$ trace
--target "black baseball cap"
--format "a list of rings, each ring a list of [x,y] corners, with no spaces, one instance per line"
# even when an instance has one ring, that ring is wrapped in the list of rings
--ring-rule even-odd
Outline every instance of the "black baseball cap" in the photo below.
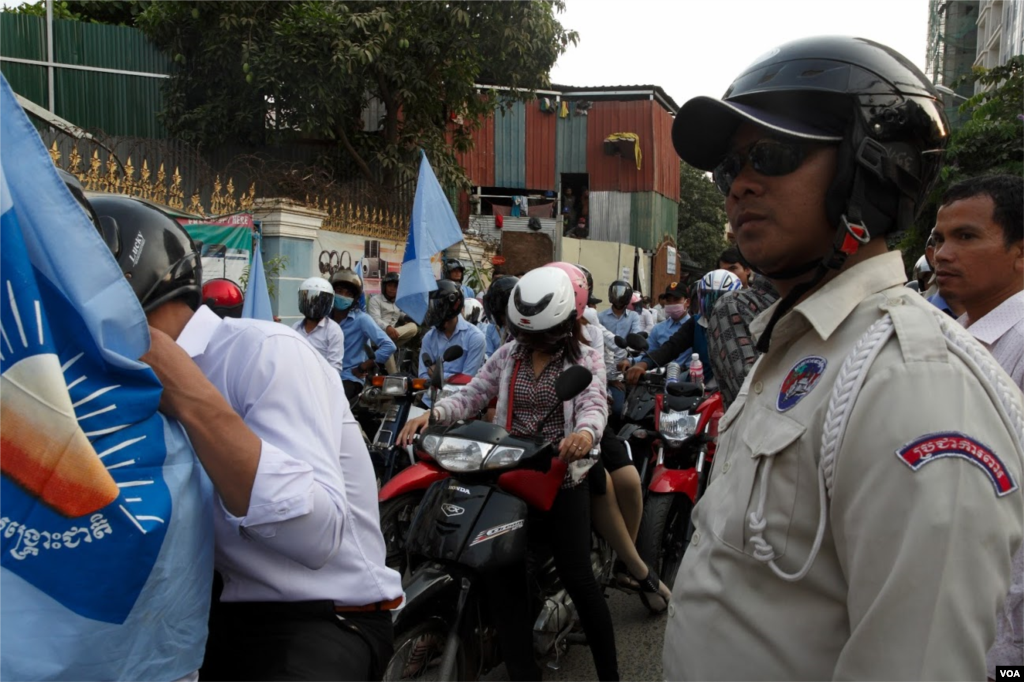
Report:
[[[684,299],[687,297],[687,287],[683,284],[679,282],[671,282],[666,288],[666,289],[659,297],[659,299],[670,297]]]

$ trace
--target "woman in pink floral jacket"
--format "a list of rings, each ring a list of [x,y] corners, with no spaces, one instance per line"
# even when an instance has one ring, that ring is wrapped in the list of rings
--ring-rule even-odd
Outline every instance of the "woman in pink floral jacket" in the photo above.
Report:
[[[444,422],[473,417],[497,397],[494,422],[504,426],[512,436],[541,437],[558,444],[559,457],[570,464],[563,485],[542,523],[531,525],[531,538],[536,532],[548,538],[559,576],[577,607],[600,680],[618,680],[616,647],[610,612],[590,564],[590,492],[586,474],[596,460],[590,454],[607,420],[606,378],[603,357],[583,343],[576,307],[576,290],[568,275],[559,268],[545,267],[528,272],[516,285],[509,299],[507,322],[516,340],[499,347],[465,389],[433,406],[435,417]],[[528,586],[523,567],[514,567],[486,579],[488,603],[498,624],[499,643],[511,679],[540,680],[540,672],[533,655]],[[594,374],[589,386],[560,410],[553,384],[564,368],[580,363]],[[408,422],[398,439],[405,444],[427,423],[427,414]]]

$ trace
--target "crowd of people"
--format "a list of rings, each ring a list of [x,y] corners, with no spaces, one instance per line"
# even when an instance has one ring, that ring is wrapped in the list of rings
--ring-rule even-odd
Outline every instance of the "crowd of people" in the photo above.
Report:
[[[101,231],[115,224],[121,235],[112,250],[146,313],[153,345],[143,358],[163,384],[162,414],[180,428],[213,485],[214,586],[206,647],[166,670],[172,679],[379,679],[391,653],[392,611],[403,606],[402,576],[386,567],[372,466],[351,407],[376,365],[400,372],[395,351],[420,345],[414,373],[426,379],[449,346],[463,349],[443,370],[474,377],[461,391],[438,401],[401,431],[399,444],[410,444],[431,419],[445,424],[484,413],[514,435],[550,439],[568,468],[545,522],[560,577],[576,606],[599,680],[620,678],[612,615],[589,562],[592,527],[618,554],[617,579],[632,586],[652,610],[668,614],[663,656],[665,679],[995,679],[997,665],[1024,665],[1022,586],[1024,366],[1024,178],[999,175],[968,179],[946,190],[912,288],[899,253],[888,251],[886,237],[911,227],[938,175],[949,130],[940,99],[918,68],[886,46],[859,39],[810,38],[783,45],[741,73],[723,98],[696,97],[681,107],[671,132],[681,159],[711,174],[724,197],[735,244],[692,286],[672,281],[652,308],[625,280],[611,283],[602,313],[589,269],[555,262],[515,277],[496,277],[482,294],[483,320],[466,312],[475,295],[458,260],[446,260],[421,326],[396,306],[398,274],[388,274],[362,311],[363,281],[349,269],[299,286],[300,320],[292,326],[238,318],[241,295],[221,280],[203,284],[196,246],[176,221],[144,203],[124,197],[81,198]],[[644,503],[638,471],[615,432],[628,388],[652,368],[699,358],[708,390],[720,390],[724,404],[710,484],[693,512],[693,535],[671,592],[634,548]],[[489,605],[500,610],[498,642],[511,680],[541,679],[533,651],[526,574],[510,569],[488,577]],[[555,378],[575,364],[592,372],[591,385],[559,409]],[[644,334],[648,347],[633,359],[614,340]],[[138,233],[153,247],[141,259],[129,249]],[[16,652],[4,650],[5,670],[17,673]]]

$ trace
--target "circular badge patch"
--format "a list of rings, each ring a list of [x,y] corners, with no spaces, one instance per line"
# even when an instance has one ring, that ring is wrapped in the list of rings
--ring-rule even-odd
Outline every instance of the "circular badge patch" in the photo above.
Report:
[[[777,401],[777,409],[781,412],[791,409],[811,391],[823,374],[827,364],[827,359],[817,356],[809,356],[798,361],[791,370],[783,382],[781,386]]]

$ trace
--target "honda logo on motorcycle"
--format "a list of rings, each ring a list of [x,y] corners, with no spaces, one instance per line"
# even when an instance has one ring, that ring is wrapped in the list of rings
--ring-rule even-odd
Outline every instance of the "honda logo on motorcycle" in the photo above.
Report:
[[[469,546],[471,547],[490,540],[518,529],[524,527],[524,520],[518,520],[513,522],[488,529],[479,533]]]
[[[446,503],[441,506],[443,512],[447,517],[451,517],[461,515],[465,512],[464,508],[452,504]]]

